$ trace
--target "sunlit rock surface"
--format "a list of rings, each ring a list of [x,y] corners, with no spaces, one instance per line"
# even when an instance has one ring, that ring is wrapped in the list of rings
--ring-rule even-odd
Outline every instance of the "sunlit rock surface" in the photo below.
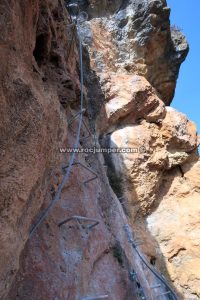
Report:
[[[149,289],[155,278],[144,272],[140,259],[133,253],[123,229],[124,224],[131,223],[134,233],[144,242],[140,247],[149,261],[165,275],[181,299],[199,299],[200,261],[198,252],[200,237],[199,214],[199,166],[197,150],[199,143],[195,125],[184,115],[168,106],[173,98],[180,65],[188,53],[188,44],[183,34],[174,27],[170,27],[170,9],[164,0],[96,1],[79,0],[80,10],[88,12],[88,21],[81,23],[81,35],[83,39],[84,83],[84,125],[81,132],[80,148],[105,146],[118,149],[133,149],[132,154],[127,151],[109,155],[82,153],[76,154],[76,160],[94,172],[92,173],[79,165],[75,165],[59,200],[39,227],[31,239],[29,239],[30,230],[44,210],[53,199],[69,163],[70,153],[60,153],[60,148],[74,147],[80,110],[80,72],[78,38],[73,26],[66,5],[77,1],[38,0],[4,1],[0,3],[1,14],[0,19],[1,36],[0,41],[1,114],[0,127],[1,136],[0,229],[0,300],[47,300],[78,300],[93,296],[108,295],[108,300],[137,300],[137,284],[130,280],[130,272],[135,270],[148,299],[155,300],[157,294]],[[60,221],[75,215],[97,219],[99,224],[90,230],[73,222],[59,227]],[[94,173],[97,179],[84,184]]]

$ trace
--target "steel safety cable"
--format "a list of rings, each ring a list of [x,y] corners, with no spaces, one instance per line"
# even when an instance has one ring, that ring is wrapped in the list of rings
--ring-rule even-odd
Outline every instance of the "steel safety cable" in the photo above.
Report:
[[[138,245],[135,245],[130,228],[128,224],[127,223],[124,227],[125,230],[127,234],[129,242],[132,246],[134,250],[135,250],[139,257],[145,265],[165,286],[171,293],[171,297],[172,295],[173,300],[179,300],[175,293],[166,280],[157,272],[155,268],[153,268],[140,252],[140,251],[137,246]]]
[[[47,216],[49,212],[59,200],[63,189],[65,185],[68,180],[72,169],[76,154],[74,151],[71,155],[69,164],[65,174],[59,186],[53,199],[46,209],[45,210],[42,215],[37,222],[30,231],[29,238],[31,238],[37,229]],[[79,44],[79,49],[80,69],[80,88],[81,92],[80,99],[80,109],[82,112],[83,108],[83,103],[84,97],[83,86],[84,82],[83,75],[83,54],[82,41],[79,21],[77,18],[77,28]],[[74,146],[75,150],[78,147],[80,139],[81,128],[83,120],[83,113],[80,114],[78,129],[77,131],[77,135]]]
[[[138,251],[137,247],[133,246],[136,252],[142,261],[146,266],[165,286],[171,293],[173,298],[173,300],[179,300],[174,292],[166,280],[152,267],[151,266],[146,260],[143,256],[142,254],[141,256],[139,249]]]

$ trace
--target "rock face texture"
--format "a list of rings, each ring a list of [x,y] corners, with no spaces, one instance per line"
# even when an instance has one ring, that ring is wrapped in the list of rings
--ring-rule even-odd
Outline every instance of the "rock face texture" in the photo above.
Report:
[[[156,201],[158,192],[162,182],[164,172],[182,164],[186,162],[190,156],[190,153],[197,147],[197,138],[195,125],[182,114],[169,107],[166,107],[167,114],[160,125],[147,123],[144,119],[140,125],[129,125],[114,131],[111,135],[110,138],[111,147],[128,148],[134,149],[139,153],[127,153],[118,155],[118,160],[115,159],[116,154],[112,154],[112,160],[115,166],[116,172],[120,173],[125,181],[125,185],[129,187],[126,193],[127,198],[139,205],[141,210],[146,214],[151,210],[152,204]]]
[[[173,97],[180,66],[188,53],[188,45],[184,35],[175,28],[170,28],[170,10],[165,0],[110,0],[98,1],[94,0],[66,1],[58,0],[6,1],[2,0],[0,4],[1,13],[0,18],[0,54],[2,59],[0,63],[1,101],[0,139],[1,155],[0,176],[0,300],[44,300],[48,299],[62,300],[100,299],[104,296],[111,300],[136,300],[144,293],[147,299],[154,300],[163,290],[153,291],[150,286],[159,283],[149,270],[145,268],[136,252],[132,251],[123,227],[128,223],[132,226],[135,236],[144,242],[139,248],[149,262],[162,272],[171,284],[180,299],[200,299],[200,259],[199,255],[200,231],[199,219],[200,215],[199,179],[200,167],[197,149],[199,141],[195,124],[184,115],[169,106]],[[95,153],[84,151],[75,154],[75,164],[57,202],[30,238],[30,231],[54,198],[66,171],[72,154],[66,151],[67,147],[72,148],[75,143],[80,115],[80,87],[79,36],[65,5],[76,3],[88,14],[88,21],[80,24],[80,35],[83,42],[84,80],[84,119],[78,146],[82,150],[101,146],[109,147],[110,153]],[[75,215],[97,220],[97,225],[93,228],[90,219],[83,224],[73,220],[59,227],[60,222]],[[137,276],[137,282],[133,277],[133,270]]]
[[[185,58],[188,52],[188,45],[186,40],[182,33],[173,28],[170,28],[170,22],[169,20],[170,10],[165,0],[142,1],[138,0],[132,1],[105,1],[107,14],[115,8],[115,13],[112,18],[104,16],[104,10],[100,10],[100,3],[97,1],[91,1],[88,8],[89,14],[92,18],[88,27],[92,28],[93,38],[92,57],[96,58],[96,62],[99,70],[110,69],[114,72],[121,71],[131,74],[134,73],[145,77],[152,85],[162,97],[163,102],[169,104],[173,97],[180,64]],[[92,44],[91,33],[87,37]]]
[[[189,162],[182,165],[182,175],[180,175],[180,170],[174,169],[167,173],[164,177],[162,188],[160,190],[158,196],[160,203],[159,207],[147,218],[148,230],[156,240],[158,246],[157,251],[163,258],[167,267],[168,276],[175,282],[178,290],[183,294],[185,299],[199,299],[200,295],[199,282],[199,264],[199,219],[200,211],[199,182],[199,163]]]
[[[114,75],[111,77],[106,76],[103,87],[105,91],[105,99],[106,103],[103,107],[101,111],[101,119],[104,118],[104,124],[107,125],[105,128],[102,125],[99,129],[105,133],[107,128],[110,129],[109,127],[113,125],[130,122],[134,124],[139,119],[144,119],[150,122],[160,122],[164,117],[166,113],[165,107],[163,102],[159,98],[156,94],[155,91],[145,78],[135,75],[131,75],[122,74],[118,75]]]

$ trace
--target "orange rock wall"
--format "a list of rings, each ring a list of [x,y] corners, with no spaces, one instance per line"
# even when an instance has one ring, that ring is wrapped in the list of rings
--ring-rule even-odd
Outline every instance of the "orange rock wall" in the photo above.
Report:
[[[131,224],[136,237],[143,242],[140,248],[148,260],[158,268],[169,280],[181,299],[199,299],[199,258],[198,249],[200,237],[199,230],[199,164],[197,150],[199,141],[194,123],[181,113],[168,106],[172,100],[180,65],[187,55],[188,47],[186,39],[180,32],[170,30],[169,9],[165,0],[147,1],[103,1],[101,6],[98,1],[80,1],[80,8],[88,13],[89,19],[80,26],[83,39],[85,126],[81,130],[80,148],[107,146],[115,148],[126,148],[137,149],[135,153],[102,154],[82,153],[76,155],[76,160],[97,174],[97,178],[84,185],[84,181],[91,179],[92,173],[79,165],[74,166],[58,202],[50,211],[44,222],[40,225],[30,240],[29,236],[30,230],[46,207],[52,202],[70,159],[70,154],[60,152],[60,148],[73,147],[78,126],[78,119],[71,120],[80,111],[80,69],[78,53],[78,38],[63,0],[4,1],[0,2],[0,27],[1,31],[0,46],[1,111],[0,130],[1,134],[0,229],[0,299],[41,300],[82,300],[90,297],[106,295],[109,300],[132,300],[138,297],[138,285],[130,279],[130,272],[135,270],[148,299],[154,300],[160,291],[151,291],[150,286],[156,283],[154,277],[148,273],[128,242],[123,226],[127,223]],[[59,227],[59,222],[76,215],[97,219],[99,224],[91,229],[72,222]],[[90,137],[86,139],[88,132],[89,127]]]

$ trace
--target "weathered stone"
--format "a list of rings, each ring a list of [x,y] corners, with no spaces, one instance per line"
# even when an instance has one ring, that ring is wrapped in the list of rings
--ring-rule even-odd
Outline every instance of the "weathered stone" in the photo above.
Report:
[[[144,121],[139,125],[125,126],[124,128],[114,131],[111,135],[111,141],[110,143],[112,147],[135,149],[136,153],[121,153],[116,160],[116,154],[112,154],[112,160],[116,170],[123,177],[127,179],[125,183],[125,190],[128,183],[128,190],[126,193],[128,198],[133,205],[141,202],[141,209],[145,214],[150,209],[156,198],[156,195],[162,184],[162,180],[164,171],[185,163],[190,155],[190,151],[195,149],[197,146],[197,135],[195,125],[186,118],[186,116],[168,107],[166,116],[162,121],[160,125],[150,124]]]
[[[88,11],[89,19],[81,24],[81,34],[83,38],[84,84],[84,105],[86,109],[79,148],[98,147],[98,136],[105,145],[109,139],[109,146],[127,150],[105,156],[105,161],[101,154],[95,156],[89,152],[76,154],[76,159],[97,174],[97,178],[84,185],[85,180],[91,179],[91,173],[80,165],[74,166],[60,198],[31,239],[28,239],[30,229],[53,199],[64,174],[64,166],[69,165],[70,153],[60,153],[59,148],[73,147],[76,139],[80,108],[80,70],[78,56],[79,51],[75,42],[78,38],[65,6],[76,1],[39,0],[31,1],[8,1],[2,0],[0,22],[1,36],[0,40],[1,70],[0,74],[1,118],[0,122],[2,163],[0,169],[1,176],[0,225],[0,299],[5,300],[44,300],[48,299],[73,300],[95,295],[108,295],[110,300],[137,300],[137,284],[129,280],[129,271],[136,270],[140,284],[149,300],[155,300],[160,292],[149,289],[155,282],[154,274],[144,272],[144,266],[129,244],[123,228],[125,223],[132,224],[136,238],[140,237],[144,243],[141,247],[147,258],[170,280],[183,299],[199,299],[199,255],[198,250],[200,241],[199,214],[200,169],[197,151],[199,143],[195,125],[184,115],[167,106],[173,97],[180,65],[187,55],[188,45],[182,33],[174,27],[170,28],[170,10],[165,0],[102,0],[79,0],[80,10]],[[99,225],[89,230],[87,225],[79,226],[74,222],[58,227],[61,220],[76,215],[98,219]],[[116,196],[123,196],[122,205]],[[87,127],[91,133],[89,137]]]
[[[200,162],[193,164],[187,164],[188,171],[184,173],[184,164],[182,167],[184,178],[182,175],[174,174],[174,171],[166,174],[164,178],[164,182],[161,187],[159,195],[160,203],[158,207],[147,219],[149,233],[155,238],[158,245],[160,256],[157,257],[161,259],[161,262],[164,257],[164,263],[166,267],[165,274],[175,282],[178,292],[183,295],[183,299],[199,299],[200,295],[199,285],[200,275],[200,261],[199,256],[200,234],[199,230],[200,204],[199,189],[200,185],[199,178]]]
[[[160,122],[164,118],[165,114],[165,108],[163,103],[157,96],[154,89],[152,87],[146,80],[144,77],[135,76],[127,75],[113,75],[106,81],[104,91],[105,89],[105,99],[106,103],[102,110],[101,119],[105,108],[105,113],[106,115],[102,117],[108,122],[108,126],[113,126],[111,125],[116,124],[123,119],[123,120],[127,117],[132,120],[132,123],[134,123],[139,119],[145,119],[150,122]]]
[[[170,29],[170,25],[169,18],[170,10],[167,6],[166,1],[146,1],[132,0],[124,3],[119,11],[110,18],[97,18],[101,15],[96,12],[90,22],[90,29],[93,43],[90,46],[91,58],[95,59],[96,70],[102,73],[105,69],[110,72],[115,72],[134,73],[143,76],[148,80],[161,96],[162,101],[169,105],[173,97],[180,65],[184,60],[188,52],[188,44],[183,34],[178,30],[174,28]],[[118,1],[112,1],[114,5],[118,5]]]
[[[187,119],[187,118],[184,114],[180,113],[179,113],[174,109],[170,107],[167,107],[167,113],[165,118],[162,123],[162,128],[161,126],[162,133],[169,150],[177,149],[186,151],[190,151],[197,147],[197,132],[195,124]]]

